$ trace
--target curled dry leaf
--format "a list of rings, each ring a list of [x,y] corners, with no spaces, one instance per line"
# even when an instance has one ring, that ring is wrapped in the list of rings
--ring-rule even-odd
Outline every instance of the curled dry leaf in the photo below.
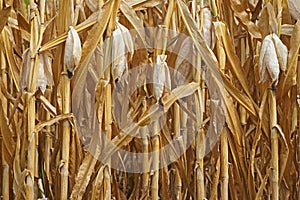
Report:
[[[54,84],[52,71],[51,66],[51,57],[48,52],[44,52],[40,54],[39,64],[38,75],[37,84],[37,88],[40,88],[43,93],[45,92],[46,88],[46,86],[53,86]],[[29,48],[25,50],[22,56],[23,63],[22,64],[20,80],[20,84],[22,89],[29,88],[29,84],[28,80],[30,80],[29,76],[30,74],[30,67],[31,61]]]
[[[266,81],[267,77],[266,72],[268,72],[268,73],[271,78],[273,84],[277,85],[279,76],[280,70],[285,71],[286,70],[287,60],[288,51],[287,48],[281,41],[276,34],[271,34],[264,38],[262,45],[260,53],[259,63],[258,64],[259,66],[260,82],[262,82]]]
[[[227,2],[230,6],[234,12],[234,14],[238,19],[241,25],[242,26],[255,38],[261,38],[261,33],[259,29],[255,23],[250,20],[251,16],[250,17],[250,12],[248,12],[246,6],[247,6],[246,1],[232,0],[231,0]]]
[[[257,24],[260,29],[263,38],[267,36],[268,34],[273,33],[278,33],[278,22],[276,19],[274,8],[271,3],[267,3],[263,8],[259,15]]]
[[[297,20],[298,19],[300,18],[300,1],[298,0],[289,0],[289,2],[288,3],[290,12],[293,18]]]
[[[154,66],[153,79],[154,95],[157,101],[161,98],[165,87],[167,88],[165,89],[171,90],[171,83],[169,70],[167,65],[166,60],[167,56],[165,55],[158,55]]]
[[[117,28],[113,33],[113,38],[112,59],[112,74],[113,80],[119,80],[122,76],[122,75],[128,71],[128,64],[127,60],[128,52],[132,57],[134,50],[134,45],[129,31],[126,27],[121,24],[117,22]],[[126,83],[127,81],[127,77],[125,77]]]
[[[78,65],[80,61],[82,53],[81,42],[78,34],[75,29],[71,26],[69,28],[68,35],[66,41],[65,47],[64,64],[67,71],[69,77],[72,77],[75,69]]]

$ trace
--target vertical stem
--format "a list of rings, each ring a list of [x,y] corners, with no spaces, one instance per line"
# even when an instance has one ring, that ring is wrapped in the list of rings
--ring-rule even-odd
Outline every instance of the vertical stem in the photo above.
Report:
[[[298,172],[298,176],[297,187],[299,187],[300,183],[300,62],[298,62],[297,75],[297,126],[296,143],[296,155],[297,167],[296,167]],[[300,190],[297,190],[297,199],[300,199]]]
[[[106,94],[105,96],[106,100],[105,107],[105,130],[106,136],[109,140],[111,139],[112,131],[111,122],[112,124],[112,111],[111,90],[111,84],[108,84],[106,88]],[[106,175],[104,180],[105,190],[106,188],[105,195],[105,199],[111,199],[111,169],[110,167],[111,159],[108,159],[107,163],[108,165],[109,166],[104,169],[104,174]],[[110,71],[108,67],[108,76],[110,73]],[[108,78],[110,77],[105,77]]]
[[[215,172],[213,178],[213,182],[211,188],[212,186],[211,191],[211,195],[209,199],[214,200],[218,199],[218,187],[219,183],[220,169],[220,155],[218,155],[216,162],[216,167]]]
[[[4,149],[4,144],[2,139],[2,150],[1,154],[2,162],[2,193],[3,199],[9,199],[9,185],[10,181],[9,171],[10,171],[9,166],[5,159],[4,152],[3,147]],[[0,51],[1,72],[1,78],[3,82],[7,89],[7,76],[5,59],[4,55],[2,51]],[[7,113],[8,103],[6,98],[1,98],[1,105],[3,109],[4,113]],[[1,91],[0,89],[0,93],[2,97]]]
[[[272,196],[272,200],[278,200],[279,198],[279,185],[278,181],[279,177],[279,166],[278,159],[279,161],[278,152],[278,136],[277,129],[272,127],[276,126],[277,122],[276,97],[275,92],[275,91],[276,90],[270,89],[269,92],[269,105],[270,119],[271,139],[271,161],[272,173],[271,178]]]
[[[60,200],[64,200],[68,199],[69,173],[69,159],[70,147],[71,127],[69,121],[65,120],[62,124],[62,142],[61,157],[62,165],[60,175],[61,180],[60,185]],[[58,20],[58,32],[65,32],[72,23],[74,19],[74,10],[73,12],[74,7],[73,0],[64,0],[60,2],[60,8]],[[61,83],[62,105],[62,113],[67,114],[71,112],[71,82],[67,75],[67,69],[63,64],[63,72],[61,76]],[[59,54],[57,61],[61,59]],[[62,49],[58,49],[58,51],[63,51]],[[59,61],[59,66],[61,64]],[[58,73],[60,73],[60,69],[59,71]]]
[[[164,43],[163,50],[162,54],[166,54],[167,45],[168,39],[168,32],[169,32],[168,30],[170,26],[171,20],[172,15],[174,10],[174,0],[169,0],[169,3],[167,13],[164,20],[164,24],[166,29],[164,32],[164,37],[163,35]]]
[[[176,102],[174,105],[174,123],[173,125],[174,135],[175,141],[180,135],[180,108],[178,104]],[[175,179],[174,190],[175,194],[174,195],[175,199],[180,200],[182,199],[182,183],[180,175],[178,168],[174,164],[175,170]]]
[[[228,164],[228,131],[226,127],[224,127],[221,134],[221,180],[222,184],[221,191],[221,199],[224,200],[228,200],[228,185],[229,181]]]
[[[47,135],[46,133],[45,146],[45,172],[50,179],[51,177],[50,172],[50,168],[51,152],[52,140],[50,134],[49,136],[50,130],[50,126],[47,126],[46,129]],[[49,103],[51,98],[50,95],[50,91],[51,90],[47,89],[45,95],[45,96],[49,101]],[[49,112],[46,112],[46,120],[48,120],[50,119],[50,115]]]
[[[64,200],[68,199],[68,189],[69,161],[70,141],[70,133],[71,129],[70,124],[68,120],[63,121],[62,142],[62,156],[61,158],[63,162],[63,164],[61,168],[61,186],[60,199]],[[62,83],[62,92],[61,90],[62,96],[62,110],[63,114],[65,114],[70,113],[70,107],[71,103],[70,98],[71,93],[70,88],[70,79],[68,78],[67,73],[66,73],[61,76]],[[65,71],[66,72],[66,68]]]
[[[40,63],[39,56],[37,53],[37,49],[39,48],[40,32],[39,21],[39,17],[36,10],[34,0],[30,0],[30,23],[31,27],[30,32],[30,67],[28,79],[28,92],[25,93],[25,111],[24,118],[27,123],[27,139],[28,143],[27,154],[27,168],[29,173],[26,177],[26,199],[35,199],[34,188],[34,179],[36,171],[35,169],[36,165],[36,139],[35,126],[36,112],[35,95],[37,83],[39,66]]]
[[[27,93],[25,95],[25,104],[27,107],[26,111],[27,119],[25,118],[27,121],[27,139],[28,143],[27,158],[27,168],[29,172],[29,174],[26,178],[26,187],[27,185],[26,194],[26,198],[29,199],[34,199],[34,182],[36,159],[36,145],[35,126],[36,110],[35,99],[34,92],[35,94],[38,73],[37,71],[39,63],[39,56],[37,55],[32,55],[31,61],[30,66],[29,85],[29,89]],[[33,45],[35,44],[30,44]]]
[[[27,110],[27,119],[28,117],[27,126],[27,138],[28,142],[27,163],[27,170],[28,168],[30,174],[26,178],[26,185],[29,187],[26,191],[26,198],[29,199],[34,199],[34,183],[35,163],[35,136],[34,132],[35,122],[35,111],[36,113],[35,104],[35,99],[32,93],[27,93],[25,96],[26,104],[28,109]]]
[[[141,196],[143,196],[147,199],[149,199],[149,163],[150,165],[149,158],[149,134],[148,130],[149,131],[148,127],[143,127],[141,128],[142,140],[142,152],[144,153],[143,162],[143,166],[142,183],[142,187]],[[147,103],[146,98],[143,102],[142,113],[146,112],[147,110]]]
[[[143,166],[142,183],[142,196],[143,196],[147,193],[148,189],[149,183],[149,173],[148,175],[149,167],[149,161],[148,154],[149,148],[148,150],[149,143],[147,135],[147,129],[145,129],[146,127],[145,128],[141,128],[141,131],[143,136],[142,140],[143,146],[143,151],[144,155],[143,162]],[[148,198],[148,194],[146,196],[146,198]]]
[[[246,61],[247,53],[246,47],[247,43],[245,38],[243,38],[240,40],[241,50],[241,62],[242,66],[244,65]],[[246,125],[247,121],[247,114],[246,110],[243,106],[239,105],[239,111],[241,123],[242,125]]]
[[[205,111],[205,86],[200,77],[200,74],[197,70],[194,78],[197,82],[202,83],[202,88],[196,92],[195,99],[195,107],[197,119],[197,126],[200,130],[196,137],[196,196],[197,200],[200,200],[205,199],[205,195],[204,174],[204,163],[203,161],[205,153],[205,134],[204,130],[202,126],[203,120],[203,115]],[[201,61],[201,59],[198,60]]]
[[[197,126],[200,130],[196,137],[196,193],[196,198],[197,200],[201,200],[206,198],[205,190],[204,175],[204,166],[205,144],[205,132],[202,126],[203,120],[203,115],[205,112],[205,84],[204,80],[202,80],[201,76],[201,72],[196,69],[194,71],[194,81],[195,81],[201,85],[201,86],[200,90],[196,91],[195,100],[195,107],[197,119]],[[200,0],[199,4],[200,10],[199,9],[199,14],[195,14],[198,21],[198,27],[201,32],[203,28],[204,19],[203,8],[204,4],[203,0]],[[198,53],[194,59],[194,62],[195,66],[200,65],[201,65],[201,55]]]
[[[205,194],[204,175],[204,164],[203,160],[205,147],[203,146],[204,144],[204,131],[201,127],[201,129],[197,136],[196,141],[196,163],[197,167],[196,170],[196,199],[199,200],[205,199]]]
[[[228,132],[227,128],[224,127],[221,133],[220,144],[221,142],[221,165],[220,163],[221,169],[221,180],[222,184],[221,189],[221,199],[224,200],[228,200],[228,187],[229,181],[228,162]],[[223,74],[225,72],[226,62],[226,54],[224,49],[220,41],[217,41],[217,53],[220,65],[220,68]],[[245,115],[241,114],[240,113],[241,120],[241,122],[244,117],[245,119]],[[240,106],[241,113],[243,113],[242,109],[244,108]],[[242,55],[244,53],[243,49],[242,51]]]
[[[117,11],[118,11],[121,0],[114,0],[113,10],[111,14],[107,29],[107,44],[105,51],[104,67],[109,66],[106,70],[104,76],[104,77],[109,83],[107,87],[106,86],[105,105],[105,111],[104,115],[105,121],[104,128],[106,133],[106,137],[111,140],[112,130],[112,126],[111,128],[112,120],[112,108],[111,91],[112,93],[111,83],[109,82],[113,81],[110,79],[111,73],[110,67],[111,63],[110,64],[111,59],[106,59],[108,58],[112,58],[111,51],[113,51],[112,47],[113,41],[111,37],[116,25]],[[110,168],[111,159],[109,158],[107,162],[108,168],[107,166],[104,170],[104,174],[106,175],[104,181],[105,194],[104,195],[105,199],[111,199],[111,166]]]
[[[153,164],[153,169],[155,169],[154,173],[152,177],[151,190],[151,199],[154,200],[158,200],[159,198],[158,190],[159,184],[159,148],[160,144],[159,133],[160,128],[159,126],[159,122],[158,120],[154,122],[154,132],[153,130],[154,135],[152,140],[153,152],[153,161],[152,166]]]

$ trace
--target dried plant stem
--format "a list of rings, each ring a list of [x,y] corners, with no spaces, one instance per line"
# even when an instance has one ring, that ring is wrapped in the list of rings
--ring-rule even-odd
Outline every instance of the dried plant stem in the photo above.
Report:
[[[63,163],[62,162],[61,173],[61,188],[60,199],[64,200],[68,199],[68,186],[69,166],[69,162],[70,142],[70,135],[71,129],[70,124],[68,120],[65,120],[62,125],[62,146],[61,159]],[[62,77],[61,78],[62,84],[61,82],[62,104],[62,110],[63,114],[67,114],[71,112],[70,108],[71,102],[70,97],[71,93],[70,88],[70,80],[67,75],[67,73],[63,73]],[[66,72],[66,68],[64,71]]]
[[[221,173],[221,182],[222,180],[221,189],[221,199],[224,200],[228,200],[228,188],[229,180],[228,163],[228,131],[226,127],[224,127],[221,134]]]
[[[119,8],[121,0],[115,0],[114,3],[113,8],[107,28],[107,38],[108,44],[106,50],[105,48],[105,52],[104,67],[109,66],[112,64],[108,58],[111,58],[112,43],[112,39],[110,38],[115,28],[117,15],[117,12]],[[104,116],[105,122],[104,126],[105,132],[106,137],[110,140],[112,135],[112,126],[111,128],[112,120],[112,99],[111,95],[112,91],[111,84],[110,82],[106,88],[105,97],[105,107]],[[111,161],[110,157],[107,161],[108,168],[107,166],[104,170],[105,177],[104,182],[104,195],[105,199],[111,199],[111,170],[110,165]],[[108,67],[105,71],[104,77],[108,82],[112,81],[110,78],[111,74],[111,70],[110,67]],[[103,2],[99,2],[100,5]]]
[[[296,152],[297,158],[296,156],[297,166],[298,176],[298,180],[296,184],[299,186],[300,184],[300,127],[300,92],[300,62],[298,62],[298,66],[297,73],[298,76],[297,81],[297,126],[296,143]],[[300,199],[300,190],[297,190],[297,199]]]
[[[204,174],[204,165],[203,161],[204,153],[204,131],[205,130],[201,129],[197,136],[196,141],[196,150],[197,148],[196,155],[196,162],[197,166],[196,171],[196,195],[197,199],[205,199],[205,193]]]
[[[10,184],[9,183],[10,179],[9,172],[9,166],[6,161],[3,155],[2,157],[2,182],[3,180],[2,189],[2,195],[3,199],[9,199],[9,190],[10,188],[9,189]]]
[[[112,93],[111,84],[108,84],[106,88],[105,103],[105,126],[105,132],[106,136],[109,140],[111,139],[112,131],[111,122],[112,124],[112,109],[111,111],[112,106],[111,91]],[[105,191],[104,189],[105,195],[104,193],[105,199],[111,199],[111,170],[110,165],[111,159],[108,159],[107,164],[108,162],[108,168],[107,166],[104,170],[105,177],[104,181]],[[110,71],[108,68],[107,72],[108,70],[107,74],[111,72]]]
[[[279,160],[278,151],[279,153],[278,146],[278,135],[277,130],[278,129],[274,128],[277,124],[277,118],[276,99],[275,90],[271,89],[269,91],[269,106],[270,118],[270,122],[271,136],[270,134],[271,140],[271,165],[272,171],[270,179],[271,179],[272,195],[272,199],[274,200],[278,200],[279,198]]]
[[[155,170],[152,177],[151,188],[151,199],[154,200],[158,200],[159,198],[158,187],[159,189],[159,157],[160,137],[159,139],[160,127],[159,122],[158,120],[154,122],[154,124],[153,131],[154,135],[152,139],[153,155],[152,168],[155,169]]]
[[[215,200],[213,199],[218,199],[218,186],[219,182],[220,170],[220,156],[218,156],[216,161],[215,173],[214,173],[212,186],[210,199]]]
[[[1,154],[2,162],[2,193],[3,199],[9,199],[9,192],[10,186],[9,182],[10,178],[9,171],[10,171],[9,166],[5,159],[4,153]],[[6,67],[4,55],[2,51],[0,51],[1,70],[1,78],[4,85],[7,89],[7,73],[5,67]],[[6,98],[2,98],[1,101],[1,105],[3,110],[6,115],[7,113],[8,103]],[[1,140],[2,144],[2,152],[4,152],[4,144],[3,139]],[[3,95],[0,89],[0,92],[1,96]]]
[[[34,132],[35,120],[35,99],[32,94],[28,93],[25,96],[27,108],[27,119],[28,117],[27,128],[28,149],[27,156],[27,169],[29,170],[30,174],[30,175],[26,177],[26,183],[28,188],[26,191],[26,198],[29,199],[34,199],[34,183],[35,163],[35,136]]]
[[[176,165],[174,165],[175,171],[175,176],[174,191],[174,195],[175,199],[179,200],[182,199],[182,182],[180,177],[180,173]],[[173,127],[174,125],[174,135],[175,141],[180,135],[180,108],[178,104],[176,103],[175,102],[173,109],[174,107],[174,122]]]
[[[25,122],[27,119],[27,139],[28,143],[27,156],[27,168],[30,174],[26,178],[26,199],[35,199],[34,188],[34,179],[36,171],[36,165],[37,161],[36,148],[37,143],[36,139],[37,137],[35,131],[36,108],[35,99],[35,94],[37,85],[38,73],[40,61],[39,55],[37,54],[37,50],[40,44],[39,38],[41,37],[40,33],[40,27],[38,27],[39,16],[37,15],[37,11],[35,7],[35,3],[34,0],[30,0],[30,14],[32,18],[30,25],[31,25],[30,30],[31,35],[30,40],[30,58],[31,56],[30,65],[28,85],[28,92],[25,93],[25,104],[26,108],[25,117]]]
[[[205,153],[205,143],[204,141],[205,137],[205,133],[202,126],[203,118],[203,114],[205,111],[205,91],[204,82],[202,86],[202,88],[196,92],[195,98],[195,104],[197,119],[197,126],[200,130],[196,137],[196,195],[197,199],[205,199],[206,197],[205,191],[204,176],[204,163],[203,161]],[[200,74],[196,72],[198,75],[195,76],[200,76]],[[201,79],[198,81],[202,83]]]
[[[228,168],[229,170],[228,163],[229,165],[228,158],[228,151],[229,153],[228,144],[228,132],[227,128],[224,127],[221,133],[220,143],[221,147],[221,160],[220,158],[221,165],[220,163],[221,169],[221,183],[222,181],[221,188],[221,199],[223,200],[227,200],[228,198],[228,191],[229,177],[229,173]],[[218,40],[217,45],[217,53],[220,63],[220,68],[223,74],[225,72],[226,62],[226,55],[225,50],[221,44]],[[242,121],[246,121],[246,112],[244,108],[240,106],[240,115],[241,123],[243,124],[247,123]],[[242,55],[244,52],[244,48],[242,48]]]
[[[26,178],[26,186],[27,184],[26,197],[28,199],[34,199],[34,180],[36,163],[35,158],[36,160],[36,146],[35,125],[36,111],[35,102],[35,98],[34,94],[36,89],[37,75],[37,71],[39,63],[39,57],[36,55],[34,59],[31,59],[30,70],[30,76],[29,74],[30,79],[29,83],[30,83],[29,89],[27,93],[25,93],[25,104],[27,107],[26,111],[27,119],[27,138],[28,142],[27,161],[27,168],[30,174]]]
[[[44,169],[45,167],[45,172],[47,175],[47,177],[51,178],[50,173],[50,167],[51,155],[52,139],[50,135],[49,136],[51,129],[50,131],[50,126],[47,126],[46,129],[47,135],[46,133],[45,144],[45,153],[44,157],[45,161]],[[46,97],[49,101],[50,103],[51,96],[50,89],[47,89],[45,95]],[[48,120],[50,119],[50,115],[48,111],[46,114],[46,120]]]
[[[205,199],[206,197],[204,177],[204,167],[205,145],[205,132],[202,125],[203,121],[203,115],[205,112],[205,83],[203,79],[201,77],[201,73],[198,69],[194,69],[193,77],[194,81],[195,81],[200,84],[201,88],[197,91],[196,90],[195,99],[195,107],[197,119],[197,128],[200,129],[196,137],[196,191],[195,189],[196,195],[196,199],[199,200]],[[200,8],[200,9],[199,13],[196,13],[196,18],[198,21],[198,27],[201,32],[203,30],[204,16],[203,9],[204,1],[200,0],[199,4]],[[195,65],[201,65],[201,56],[198,54],[195,58]],[[197,3],[198,2],[194,1],[195,10],[197,11]]]
[[[245,38],[242,38],[241,41],[241,63],[243,66],[246,61],[247,53],[247,49],[246,47],[247,43]],[[247,123],[247,113],[246,109],[242,106],[240,104],[239,109],[241,123],[242,125],[246,125]]]
[[[146,128],[142,128],[141,130],[143,137],[142,141],[143,143],[143,151],[144,155],[143,162],[143,171],[144,173],[142,175],[142,196],[144,196],[148,198],[149,184],[149,172],[148,174],[149,166],[149,161],[148,154],[149,148],[148,150],[149,142],[147,135],[147,130]]]
[[[164,43],[163,50],[162,54],[165,54],[166,52],[167,44],[168,30],[170,26],[171,20],[172,15],[174,10],[174,4],[175,4],[174,0],[169,0],[169,4],[166,16],[165,17],[164,23],[166,30],[164,32]]]
[[[104,121],[104,131],[107,139],[111,140],[112,129],[111,125],[112,121],[112,111],[111,109],[112,105],[111,94],[112,90],[110,82],[105,88],[105,94]],[[114,18],[110,20],[109,25],[107,42],[107,46],[105,47],[104,62],[104,67],[107,67],[105,70],[104,75],[105,80],[110,81],[111,81],[110,76],[111,71],[110,67],[106,66],[110,66],[113,63],[109,63],[110,61],[112,44],[112,40],[110,37],[112,34],[113,29],[115,22],[111,20],[115,20],[115,18]],[[101,194],[105,197],[107,197],[107,199],[111,199],[111,183],[110,185],[111,179],[110,180],[111,174],[111,170],[110,166],[111,160],[109,157],[106,162],[107,166],[104,170],[105,177],[103,186],[105,190],[104,189],[104,194]]]

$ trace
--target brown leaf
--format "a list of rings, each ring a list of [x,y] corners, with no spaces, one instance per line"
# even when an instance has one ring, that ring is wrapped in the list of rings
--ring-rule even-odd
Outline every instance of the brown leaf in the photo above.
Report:
[[[0,106],[0,130],[2,135],[3,147],[5,151],[3,152],[5,156],[4,156],[7,163],[9,164],[10,168],[12,168],[13,164],[13,160],[15,152],[15,142],[13,139],[13,137],[14,135],[12,130],[8,123],[8,119],[6,118],[6,114],[4,111],[2,106]]]
[[[259,17],[258,23],[258,27],[259,27],[262,34],[262,39],[271,33],[273,33],[277,34],[278,32],[278,23],[277,23],[275,14],[274,9],[271,3],[267,3],[262,10]]]
[[[6,24],[11,13],[12,7],[10,6],[5,8],[4,7],[1,11],[0,9],[0,20],[1,18],[0,23],[0,33],[1,33],[3,29]]]
[[[17,65],[16,60],[14,56],[13,46],[14,42],[11,31],[7,28],[5,27],[2,32],[2,38],[4,49],[5,54],[9,68],[9,72],[11,73],[11,76],[16,87],[18,91],[20,91],[20,87],[19,83],[20,77],[20,71],[18,66]]]
[[[281,97],[287,93],[293,85],[296,85],[296,78],[297,72],[296,74],[298,62],[298,57],[300,46],[300,36],[299,38],[300,32],[300,20],[298,20],[296,24],[290,40],[291,47],[290,50],[288,57],[287,67],[287,71],[282,78],[279,84],[278,94],[280,98]]]
[[[143,21],[138,17],[136,13],[126,2],[122,1],[121,1],[120,5],[120,9],[121,11],[127,19],[137,32],[140,38],[144,45],[145,47],[145,32],[143,24]]]
[[[297,20],[300,18],[300,1],[298,0],[289,0],[288,3],[288,7],[289,5],[290,12],[293,18]]]
[[[82,162],[75,179],[75,184],[72,191],[70,198],[71,200],[74,199],[82,199],[83,196],[87,186],[89,183],[91,176],[94,171],[94,169],[97,159],[93,158],[95,157],[89,153],[87,153],[87,154]]]
[[[230,5],[235,15],[239,20],[241,24],[245,29],[249,31],[250,35],[255,38],[262,38],[261,33],[259,29],[256,24],[251,21],[251,17],[248,11],[247,13],[246,10],[245,3],[241,5],[239,0],[230,0]]]
[[[161,2],[160,0],[125,0],[125,1],[128,5],[132,7],[136,10],[144,9],[148,8],[152,8],[162,3]]]
[[[99,42],[102,37],[106,27],[109,21],[109,17],[113,9],[114,1],[110,0],[102,7],[102,8],[98,14],[97,18],[97,22],[89,32],[86,40],[83,44],[82,52],[82,56],[80,62],[80,66],[78,67],[86,67],[90,59],[92,54],[96,48]]]
[[[24,30],[25,31],[29,34],[30,32],[30,24],[28,22],[21,13],[17,13],[17,17],[19,28]]]
[[[235,46],[231,36],[230,35],[227,27],[224,23],[220,22],[216,22],[214,23],[216,35],[223,44],[226,52],[227,57],[231,65],[231,69],[234,74],[235,74],[239,81],[246,94],[250,97],[251,97],[249,88],[247,82],[246,76],[240,60],[236,53],[234,46],[235,48]]]

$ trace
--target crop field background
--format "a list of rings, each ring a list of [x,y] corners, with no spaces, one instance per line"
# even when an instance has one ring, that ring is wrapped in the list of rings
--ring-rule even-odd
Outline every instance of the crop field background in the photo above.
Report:
[[[153,200],[228,199],[300,199],[300,19],[300,0],[34,0],[0,0],[0,153],[0,189],[1,199],[99,199],[134,200],[149,199]]]

